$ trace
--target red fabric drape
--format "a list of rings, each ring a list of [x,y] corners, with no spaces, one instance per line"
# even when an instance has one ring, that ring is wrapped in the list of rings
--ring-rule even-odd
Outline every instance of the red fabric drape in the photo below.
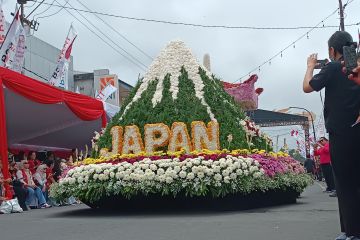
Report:
[[[5,180],[6,179],[10,178],[9,168],[8,163],[7,140],[6,122],[5,109],[5,102],[4,93],[2,85],[3,81],[0,75],[0,156],[3,167],[2,168],[2,172]],[[12,194],[10,190],[10,186],[7,184],[5,184],[6,196],[6,197],[11,198],[12,198]]]
[[[62,90],[45,83],[43,83],[13,71],[4,68],[0,68],[0,76],[2,79],[5,86],[14,92],[29,99],[29,100],[40,103],[45,104],[65,103],[71,110],[71,111],[81,119],[85,121],[90,121],[102,118],[102,127],[105,127],[106,123],[106,114],[102,102],[96,99],[84,95]]]
[[[102,102],[96,99],[83,95],[67,91],[64,91],[57,88],[33,79],[13,71],[0,67],[0,153],[3,164],[4,175],[6,179],[8,175],[7,142],[5,107],[5,102],[4,98],[3,85],[7,88],[16,93],[34,102],[45,104],[51,104],[62,103],[66,104],[73,113],[82,120],[87,121],[91,121],[102,118],[102,127],[106,127],[106,114]]]

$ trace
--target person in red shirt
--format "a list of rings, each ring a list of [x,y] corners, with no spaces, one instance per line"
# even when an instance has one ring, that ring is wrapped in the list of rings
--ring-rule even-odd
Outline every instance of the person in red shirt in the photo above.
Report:
[[[315,156],[319,156],[320,160],[320,166],[324,176],[326,184],[327,184],[326,192],[333,192],[335,191],[335,187],[333,174],[332,170],[330,154],[329,148],[329,144],[328,140],[324,137],[322,137],[318,142],[318,143],[314,145],[314,154]]]
[[[34,173],[35,175],[36,171],[37,167],[41,164],[40,160],[37,159],[36,152],[34,151],[30,151],[28,155],[28,159],[29,169],[33,175]]]

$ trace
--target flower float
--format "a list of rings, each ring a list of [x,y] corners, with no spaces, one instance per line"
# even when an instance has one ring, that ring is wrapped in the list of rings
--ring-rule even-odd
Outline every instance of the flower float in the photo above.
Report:
[[[59,200],[74,196],[94,208],[122,206],[133,203],[144,205],[148,203],[162,205],[162,201],[177,202],[183,204],[190,200],[206,203],[234,198],[236,203],[243,198],[249,197],[251,202],[260,203],[265,199],[271,202],[277,197],[289,201],[294,201],[297,197],[312,180],[306,175],[301,165],[285,153],[271,153],[272,147],[270,138],[261,132],[259,127],[249,120],[231,96],[224,91],[221,81],[199,64],[184,43],[176,41],[169,44],[152,63],[149,70],[132,91],[119,112],[108,125],[106,129],[96,134],[92,141],[92,157],[77,163],[62,176],[58,184],[53,185],[50,191],[52,196]]]

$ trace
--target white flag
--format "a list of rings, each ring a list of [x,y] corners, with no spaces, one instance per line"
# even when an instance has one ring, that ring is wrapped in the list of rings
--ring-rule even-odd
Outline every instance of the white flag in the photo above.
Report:
[[[78,87],[77,85],[76,90],[75,92],[79,94],[80,94],[79,85]]]
[[[2,8],[2,1],[0,1],[0,46],[4,41],[6,32],[5,30],[6,24],[4,14]]]
[[[99,91],[95,90],[95,97],[94,95],[95,99],[98,95],[98,92]]]
[[[9,55],[9,58],[6,64],[6,67],[13,70],[14,71],[19,72],[21,73],[23,66],[25,55],[26,33],[25,28],[21,25],[20,25],[15,38],[16,46],[16,50]]]
[[[0,66],[4,67],[7,66],[8,61],[14,56],[16,52],[17,40],[16,36],[21,25],[20,21],[19,10],[17,10],[14,18],[6,35],[2,45],[1,44],[0,53]]]
[[[117,90],[117,88],[110,84],[109,84],[95,97],[98,99],[102,101],[106,101],[111,95],[112,94],[116,92]]]
[[[68,70],[70,59],[73,44],[77,36],[77,33],[74,27],[71,25],[66,39],[63,47],[59,56],[58,62],[55,70],[52,75],[50,81],[49,79],[49,84],[66,89],[68,89]]]

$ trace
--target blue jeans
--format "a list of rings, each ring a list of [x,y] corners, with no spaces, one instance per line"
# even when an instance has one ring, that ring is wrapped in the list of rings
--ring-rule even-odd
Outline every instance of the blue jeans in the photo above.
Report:
[[[38,200],[39,205],[42,205],[46,203],[44,196],[40,188],[38,187],[35,188],[27,187],[28,193],[26,200],[26,204],[30,206],[34,199],[35,198],[39,199]]]
[[[42,191],[44,197],[46,202],[48,202],[49,198],[48,200],[48,190],[44,190],[46,191]],[[39,188],[42,190],[44,186],[43,185],[39,185]]]

